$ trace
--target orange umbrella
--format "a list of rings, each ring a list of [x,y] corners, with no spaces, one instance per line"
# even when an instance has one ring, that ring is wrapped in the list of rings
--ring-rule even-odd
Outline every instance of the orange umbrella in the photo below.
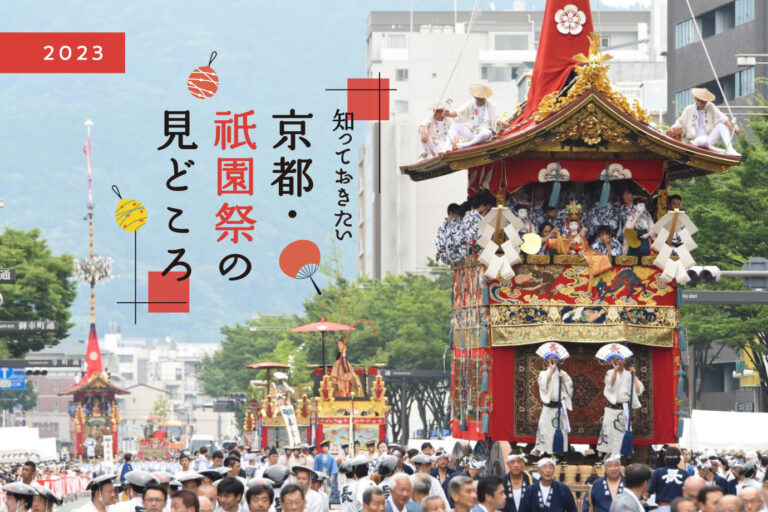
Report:
[[[324,318],[321,318],[322,321],[300,326],[292,329],[292,332],[321,332],[322,350],[322,362],[323,372],[324,374],[326,369],[325,338],[325,332],[344,331],[348,331],[355,330],[355,328],[348,325],[326,322]]]
[[[269,389],[270,379],[270,374],[271,370],[276,369],[290,369],[290,365],[282,363],[267,361],[259,363],[255,363],[247,365],[247,368],[257,370],[266,370],[267,391]]]

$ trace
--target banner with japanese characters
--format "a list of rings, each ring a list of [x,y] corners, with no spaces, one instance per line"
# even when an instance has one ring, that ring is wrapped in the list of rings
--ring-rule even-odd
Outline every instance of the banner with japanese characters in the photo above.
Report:
[[[0,116],[3,222],[8,229],[34,231],[54,254],[66,253],[74,259],[77,294],[72,299],[71,324],[47,318],[44,310],[18,318],[0,308],[0,331],[10,334],[81,333],[97,323],[99,335],[119,326],[126,337],[170,337],[187,342],[219,340],[221,326],[249,321],[255,313],[288,314],[300,312],[305,300],[328,286],[333,272],[351,280],[357,275],[363,212],[360,190],[378,190],[364,172],[374,164],[373,126],[390,120],[390,83],[396,75],[372,76],[366,67],[366,22],[372,10],[393,8],[387,1],[321,4],[307,1],[262,5],[256,2],[213,4],[201,0],[96,4],[66,0],[29,3],[0,5],[0,46],[5,50],[0,69]],[[26,272],[0,261],[0,286],[20,286]]]

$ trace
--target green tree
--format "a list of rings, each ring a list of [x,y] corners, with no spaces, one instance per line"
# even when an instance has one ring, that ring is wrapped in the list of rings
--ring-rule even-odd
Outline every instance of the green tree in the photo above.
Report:
[[[37,404],[37,394],[35,390],[28,381],[24,390],[4,390],[0,391],[0,410],[4,409],[9,410],[13,408],[17,404],[21,406],[23,410],[27,411],[35,408]]]
[[[245,368],[249,364],[272,360],[284,363],[291,351],[289,347],[299,346],[298,338],[293,342],[288,341],[288,347],[284,343],[279,351],[283,359],[277,359],[273,353],[282,341],[291,339],[290,328],[300,324],[294,315],[257,315],[255,318],[243,324],[222,327],[221,331],[224,338],[221,348],[214,355],[203,358],[200,363],[200,376],[205,393],[212,396],[222,396],[235,392],[247,392],[251,380],[263,378],[263,373]]]
[[[165,394],[159,394],[153,404],[151,414],[156,417],[158,422],[162,422],[168,419],[170,411],[168,402]]]
[[[3,267],[16,269],[17,282],[13,285],[2,286],[3,304],[0,308],[0,320],[40,320],[44,319],[56,321],[58,326],[56,331],[48,333],[0,334],[0,357],[23,358],[29,351],[36,351],[58,344],[67,334],[70,327],[70,307],[76,296],[76,284],[71,278],[73,270],[73,257],[68,254],[53,256],[45,241],[39,238],[40,230],[23,231],[7,228],[0,236],[0,262]]]
[[[755,116],[748,120],[754,136],[751,140],[741,138],[739,146],[742,156],[741,164],[726,174],[711,175],[675,183],[671,191],[682,194],[684,208],[700,230],[696,235],[697,249],[693,256],[703,265],[716,265],[723,269],[739,269],[749,258],[757,256],[768,257],[768,175],[765,171],[768,166],[768,118]],[[708,367],[724,346],[753,353],[758,356],[768,353],[768,347],[754,340],[768,325],[768,308],[759,306],[722,306],[686,305],[682,311],[689,342],[693,345],[697,367]],[[703,287],[712,289],[746,289],[741,280],[725,280],[719,283]],[[768,381],[763,379],[763,390],[768,393]]]
[[[200,373],[206,393],[216,396],[245,391],[256,374],[245,368],[246,364],[270,360],[284,363],[293,357],[293,372],[291,383],[298,396],[309,391],[312,377],[306,367],[307,363],[319,364],[322,360],[321,333],[291,333],[290,327],[325,320],[349,325],[355,323],[355,330],[349,333],[347,357],[351,364],[358,367],[382,363],[388,368],[405,369],[442,369],[448,343],[451,312],[449,279],[442,275],[436,279],[412,274],[388,276],[379,281],[361,277],[352,282],[343,278],[339,268],[331,263],[325,268],[332,280],[322,290],[322,295],[314,294],[304,301],[304,313],[299,317],[289,315],[264,317],[231,327],[223,327],[224,340],[221,349],[212,356],[201,361]],[[331,367],[336,356],[336,341],[344,337],[345,333],[326,333],[326,364]],[[360,319],[367,319],[374,323],[376,331],[366,322],[355,322]]]

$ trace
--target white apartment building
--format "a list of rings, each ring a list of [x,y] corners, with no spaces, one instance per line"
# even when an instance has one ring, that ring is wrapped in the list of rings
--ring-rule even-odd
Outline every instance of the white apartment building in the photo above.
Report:
[[[365,141],[358,154],[358,274],[378,278],[386,275],[424,270],[428,257],[435,258],[434,236],[450,202],[462,203],[466,198],[467,173],[458,173],[435,180],[417,183],[400,174],[398,166],[416,161],[421,151],[417,127],[429,114],[428,106],[442,98],[453,100],[453,109],[469,100],[468,86],[477,82],[487,83],[495,90],[492,99],[502,112],[512,113],[527,94],[525,73],[533,68],[543,15],[541,11],[481,11],[468,35],[470,12],[436,11],[371,12],[367,29],[367,77],[390,78],[390,119],[381,125],[381,169],[377,168],[379,122],[367,122]],[[666,108],[666,0],[653,0],[651,9],[642,11],[605,11],[593,14],[594,27],[601,34],[604,50],[613,56],[609,75],[616,88],[632,99],[637,98],[659,120]]]

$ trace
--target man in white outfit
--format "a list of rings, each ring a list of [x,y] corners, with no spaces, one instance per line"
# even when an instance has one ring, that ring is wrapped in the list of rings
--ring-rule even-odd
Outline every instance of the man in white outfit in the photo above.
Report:
[[[452,149],[451,140],[449,133],[453,122],[449,119],[451,113],[448,109],[448,104],[444,100],[434,104],[428,108],[432,111],[418,127],[422,147],[423,151],[421,155],[422,159],[430,156],[434,157],[441,153]]]
[[[413,457],[412,461],[415,466],[418,473],[424,474],[429,478],[430,486],[429,496],[436,496],[442,499],[446,506],[446,510],[450,510],[450,506],[445,495],[444,489],[438,480],[430,474],[432,464],[433,460],[431,456],[422,454]]]
[[[607,371],[604,381],[604,395],[608,403],[605,409],[597,450],[603,453],[620,453],[621,448],[630,415],[629,408],[636,409],[641,408],[640,397],[644,391],[644,386],[636,375],[634,366],[623,357],[617,355],[608,359],[613,367]]]
[[[151,473],[140,470],[135,470],[125,474],[125,481],[127,486],[125,491],[130,500],[126,501],[121,501],[111,506],[108,512],[135,512],[137,507],[143,508],[143,496],[146,486],[152,483],[157,483],[157,479]]]
[[[499,113],[496,104],[489,100],[493,93],[492,89],[484,84],[474,84],[468,89],[473,98],[455,111],[447,113],[448,117],[457,117],[457,122],[453,123],[449,131],[449,136],[454,150],[490,141],[495,133],[499,119]],[[464,142],[458,142],[459,137],[464,138]]]
[[[304,466],[296,465],[292,467],[292,473],[294,474],[296,483],[303,489],[306,502],[304,512],[325,512],[325,505],[322,496],[316,491],[311,488],[311,481],[318,478],[317,474],[314,470]]]
[[[725,154],[733,156],[741,155],[733,149],[731,132],[736,134],[740,133],[738,126],[734,126],[724,113],[713,104],[715,97],[707,88],[692,88],[691,92],[695,99],[695,104],[685,107],[680,116],[666,133],[671,136],[679,139],[684,134],[691,144],[708,149],[714,149],[714,144],[721,140],[726,147]]]

